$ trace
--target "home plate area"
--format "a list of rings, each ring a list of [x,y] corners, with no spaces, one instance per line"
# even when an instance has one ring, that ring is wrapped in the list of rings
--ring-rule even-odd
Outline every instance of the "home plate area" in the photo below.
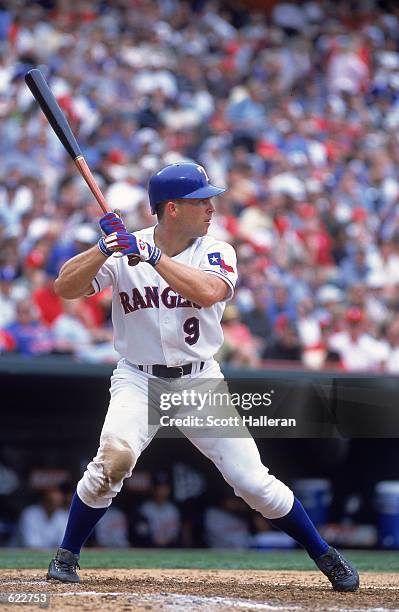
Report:
[[[51,610],[75,609],[92,610],[101,608],[102,612],[108,610],[173,610],[177,612],[189,609],[194,612],[201,610],[208,612],[234,610],[300,610],[324,611],[343,610],[399,610],[399,587],[397,573],[361,573],[361,589],[356,593],[334,593],[327,581],[319,572],[307,571],[204,570],[196,569],[93,569],[80,571],[82,582],[78,585],[44,581],[45,572],[36,570],[3,570],[0,574],[0,589],[2,593],[10,592],[49,593],[50,599],[49,606]],[[38,610],[37,606],[25,604],[23,610]],[[15,605],[1,605],[1,610],[15,609]]]

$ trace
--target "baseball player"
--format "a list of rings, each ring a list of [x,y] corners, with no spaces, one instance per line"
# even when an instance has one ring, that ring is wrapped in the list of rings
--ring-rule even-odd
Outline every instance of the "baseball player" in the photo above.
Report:
[[[117,214],[109,213],[99,220],[104,235],[95,246],[64,263],[55,282],[55,291],[67,300],[93,294],[109,286],[113,288],[112,312],[115,348],[122,355],[111,378],[110,403],[103,427],[97,454],[87,467],[74,495],[63,541],[49,567],[47,578],[67,582],[80,582],[76,570],[82,546],[121,488],[125,478],[130,477],[139,456],[151,440],[148,424],[148,389],[150,380],[170,381],[181,378],[183,382],[224,378],[213,356],[224,341],[220,322],[226,301],[232,298],[237,277],[235,252],[231,245],[206,235],[215,209],[212,198],[226,190],[212,186],[203,167],[193,162],[182,162],[166,166],[153,175],[149,182],[149,196],[152,213],[157,215],[157,225],[130,234]],[[239,497],[302,545],[337,591],[355,591],[359,585],[358,573],[341,555],[321,538],[299,501],[285,484],[272,475],[262,463],[253,437],[223,438],[215,436],[190,438],[193,444],[214,463]],[[137,266],[130,265],[132,256],[136,257]]]

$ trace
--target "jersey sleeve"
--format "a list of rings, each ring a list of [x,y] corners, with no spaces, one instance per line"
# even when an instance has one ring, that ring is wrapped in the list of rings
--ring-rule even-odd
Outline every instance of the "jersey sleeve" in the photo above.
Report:
[[[237,262],[235,250],[231,245],[223,242],[215,242],[207,248],[201,260],[200,269],[205,272],[218,276],[224,280],[228,286],[230,291],[226,299],[226,301],[232,300],[237,279]]]
[[[107,287],[114,285],[116,285],[117,275],[117,270],[114,257],[112,256],[106,260],[100,269],[97,273],[92,282],[92,286],[94,290],[94,293],[98,293]]]

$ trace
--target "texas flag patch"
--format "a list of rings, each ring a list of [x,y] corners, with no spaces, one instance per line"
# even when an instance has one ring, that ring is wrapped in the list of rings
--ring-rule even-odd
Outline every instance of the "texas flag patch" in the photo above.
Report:
[[[220,252],[216,252],[214,253],[208,254],[208,260],[211,266],[219,266],[221,270],[225,271],[226,272],[234,272],[234,268],[226,263],[225,263]]]

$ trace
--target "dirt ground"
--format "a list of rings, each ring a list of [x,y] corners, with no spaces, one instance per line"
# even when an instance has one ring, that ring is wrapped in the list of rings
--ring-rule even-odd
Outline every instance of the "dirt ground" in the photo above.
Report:
[[[45,572],[37,570],[1,570],[0,575],[0,590],[3,603],[6,593],[50,593],[49,610],[93,610],[100,609],[104,612],[111,610],[131,610],[141,612],[152,610],[180,612],[184,610],[214,612],[225,612],[229,610],[310,610],[314,611],[341,610],[399,610],[399,574],[362,573],[361,578],[361,589],[356,593],[333,593],[327,580],[318,572],[228,570],[82,570],[80,574],[82,582],[78,585],[57,583],[45,581]],[[0,610],[38,610],[38,606],[7,604],[2,603]]]

